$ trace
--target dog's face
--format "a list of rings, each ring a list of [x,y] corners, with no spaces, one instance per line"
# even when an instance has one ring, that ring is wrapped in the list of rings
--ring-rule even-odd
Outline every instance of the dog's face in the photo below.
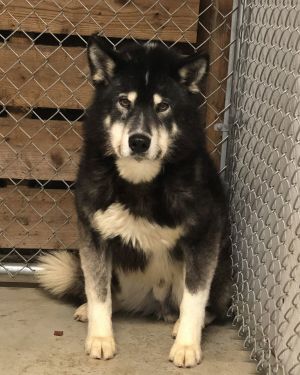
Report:
[[[114,51],[112,47],[105,44],[98,37],[94,36],[89,40],[88,55],[92,78],[96,91],[94,106],[94,111],[99,102],[99,116],[103,116],[101,121],[105,136],[106,154],[115,157],[117,167],[121,176],[133,183],[147,182],[153,179],[159,172],[163,161],[170,159],[179,151],[178,146],[187,138],[193,138],[193,121],[188,120],[194,116],[198,106],[192,106],[191,94],[199,92],[199,84],[206,72],[208,63],[206,57],[196,55],[188,57],[179,55],[157,44],[152,44],[142,47],[136,45],[119,52]]]

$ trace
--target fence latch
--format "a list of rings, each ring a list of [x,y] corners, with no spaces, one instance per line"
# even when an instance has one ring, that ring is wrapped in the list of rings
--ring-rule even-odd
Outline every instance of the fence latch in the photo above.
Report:
[[[214,125],[214,129],[217,131],[224,132],[228,132],[229,129],[228,124],[223,123],[219,122]]]

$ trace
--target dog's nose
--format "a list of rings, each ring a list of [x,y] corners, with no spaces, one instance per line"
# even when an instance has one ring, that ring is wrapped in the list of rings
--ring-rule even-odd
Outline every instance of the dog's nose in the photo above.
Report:
[[[137,154],[140,154],[146,152],[149,148],[151,140],[148,136],[141,134],[135,134],[129,137],[129,146],[132,151]]]

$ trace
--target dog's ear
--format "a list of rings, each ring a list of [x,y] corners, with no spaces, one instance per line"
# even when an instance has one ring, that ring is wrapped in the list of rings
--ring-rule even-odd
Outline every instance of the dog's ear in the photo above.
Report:
[[[91,77],[94,85],[96,85],[100,83],[104,84],[108,84],[112,78],[116,67],[120,62],[121,59],[119,54],[114,50],[112,45],[107,41],[95,34],[89,38],[88,45],[88,59],[91,73]]]
[[[200,93],[200,83],[203,78],[208,70],[209,63],[209,59],[207,55],[200,54],[196,54],[188,57],[183,57],[179,64],[178,71],[181,83],[185,85],[190,92],[195,93]]]

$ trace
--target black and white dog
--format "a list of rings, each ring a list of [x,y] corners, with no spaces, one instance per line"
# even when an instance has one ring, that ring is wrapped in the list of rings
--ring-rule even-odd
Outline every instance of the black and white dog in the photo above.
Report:
[[[182,56],[156,43],[142,46],[133,45],[117,52],[96,36],[92,36],[89,43],[88,56],[95,92],[93,101],[87,113],[83,151],[76,186],[76,201],[81,242],[80,258],[67,252],[45,255],[41,260],[42,271],[39,276],[41,285],[56,295],[75,294],[83,296],[87,302],[76,310],[75,319],[88,321],[86,351],[93,358],[109,359],[115,355],[116,349],[112,325],[112,312],[119,310],[158,315],[167,321],[176,321],[173,332],[175,339],[169,358],[176,366],[193,367],[201,361],[201,334],[206,318],[224,317],[230,301],[231,291],[230,266],[227,238],[227,216],[224,192],[218,175],[205,147],[205,135],[199,123],[199,84],[207,70],[208,62],[206,57],[200,55]]]

